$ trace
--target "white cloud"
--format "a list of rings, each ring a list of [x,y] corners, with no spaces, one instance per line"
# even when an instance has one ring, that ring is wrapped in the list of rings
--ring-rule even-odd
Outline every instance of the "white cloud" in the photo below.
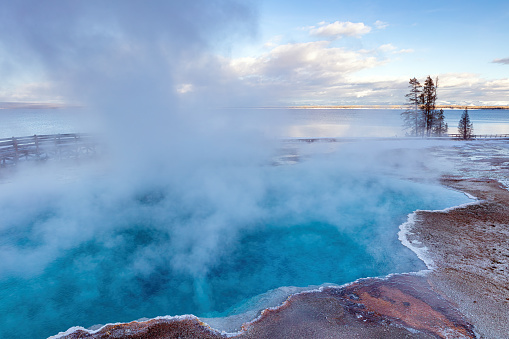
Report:
[[[193,91],[194,87],[193,85],[189,83],[184,83],[186,84],[182,84],[178,85],[176,89],[178,93],[183,94]]]
[[[265,99],[279,100],[285,104],[293,105],[370,104],[404,104],[408,87],[408,77],[399,77],[378,75],[370,77],[368,69],[383,65],[386,61],[381,59],[380,52],[386,51],[390,54],[400,53],[397,47],[390,45],[383,45],[373,51],[353,51],[330,47],[330,42],[321,42],[283,45],[260,57],[233,60],[231,64],[235,74],[243,76],[244,84],[250,84],[252,92],[262,93]],[[438,103],[445,104],[509,105],[509,78],[493,80],[487,79],[477,74],[465,73],[439,74]],[[425,75],[419,78],[424,81]]]
[[[390,44],[385,44],[380,46],[378,49],[383,52],[392,52],[396,50],[397,48],[393,45],[389,43]]]
[[[272,38],[264,44],[264,47],[267,48],[272,48],[278,45],[282,39],[284,37],[281,35],[279,35]]]
[[[242,77],[257,78],[257,81],[268,81],[286,83],[291,83],[309,81],[313,82],[319,80],[336,81],[341,78],[346,74],[364,69],[373,67],[381,63],[376,57],[349,50],[342,48],[330,47],[330,42],[326,41],[317,41],[319,42],[298,43],[282,45],[274,48],[270,52],[255,58],[241,58],[232,60],[231,65],[237,74]]]
[[[403,54],[412,53],[415,51],[412,49],[402,49],[398,51],[393,52],[395,53],[393,54]]]
[[[374,26],[378,29],[384,29],[389,26],[389,24],[385,22],[378,20],[374,23]]]
[[[345,36],[356,37],[358,38],[370,32],[372,27],[367,26],[363,23],[341,22],[337,21],[333,23],[320,22],[318,27],[314,27],[310,28],[310,34],[314,36],[327,37],[335,39],[339,39]]]
[[[442,89],[451,89],[459,87],[465,88],[469,88],[474,86],[478,86],[479,84],[485,82],[477,74],[465,73],[451,73],[449,74],[444,74],[439,77],[439,87]]]
[[[385,82],[379,84],[365,83],[357,83],[348,79],[355,79],[355,74],[359,71],[376,67],[388,61],[381,58],[379,49],[369,51],[365,50],[354,51],[343,48],[333,47],[331,41],[318,41],[314,42],[286,44],[275,47],[269,52],[256,57],[232,59],[229,64],[233,73],[242,79],[243,83],[251,88],[251,93],[255,93],[267,100],[273,100],[272,104],[280,102],[286,105],[297,104],[325,104],[356,103],[360,100],[385,100],[396,91],[393,84]],[[382,49],[395,50],[395,47],[386,46]],[[401,88],[406,88],[405,82],[401,80]]]
[[[498,105],[509,105],[509,78],[505,78],[492,80],[486,79],[477,74],[469,73],[450,73],[439,75],[439,85],[438,94],[440,103],[455,104]]]
[[[383,53],[398,54],[403,54],[412,53],[415,51],[412,49],[398,49],[397,47],[390,43],[389,43],[387,44],[386,44],[379,46],[376,50]]]
[[[375,69],[391,61],[391,56],[404,53],[411,53],[412,50],[401,49],[391,44],[385,44],[371,50],[350,50],[345,48],[333,47],[332,41],[319,41],[315,42],[285,44],[273,48],[267,53],[257,56],[226,61],[233,76],[242,80],[242,85],[255,95],[273,103],[278,101],[288,105],[297,104],[404,104],[407,90],[409,77],[382,76],[369,76],[369,69]],[[466,73],[439,74],[439,85],[438,94],[439,104],[465,104],[500,105],[509,104],[505,98],[509,98],[509,79],[488,80],[476,74]],[[425,75],[420,79],[424,81]]]

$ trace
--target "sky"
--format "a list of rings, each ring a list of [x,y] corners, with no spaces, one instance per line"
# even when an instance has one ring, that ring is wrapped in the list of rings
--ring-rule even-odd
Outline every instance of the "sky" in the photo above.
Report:
[[[136,64],[164,65],[165,54],[158,49],[157,60],[140,53],[165,43],[168,50],[182,50],[182,55],[167,54],[168,67],[155,71],[152,67],[145,70],[169,77],[175,100],[190,103],[205,99],[209,105],[221,107],[245,107],[311,105],[353,105],[404,104],[409,79],[415,77],[423,83],[427,76],[439,79],[438,102],[442,104],[477,105],[509,105],[509,46],[506,41],[509,30],[509,2],[501,0],[474,1],[470,0],[425,1],[301,1],[237,1],[215,0],[206,5],[201,0],[184,7],[179,0],[171,2],[153,1],[144,3],[145,8],[140,15],[135,15],[140,5],[126,6],[119,2],[78,1],[72,2],[50,1],[38,6],[37,2],[21,1],[25,7],[9,4],[4,0],[0,4],[3,10],[0,39],[0,101],[47,102],[73,103],[87,101],[83,96],[68,95],[69,78],[61,75],[64,70],[97,66],[109,73],[108,58],[98,59],[96,55],[118,55],[118,49],[113,50],[104,43],[109,39],[129,49],[130,57],[136,55]],[[51,24],[52,15],[42,17],[45,12],[78,19],[64,21],[55,26]],[[149,80],[146,87],[160,88],[162,82]],[[62,32],[70,27],[74,35]],[[111,10],[117,6],[124,7],[122,11]],[[16,12],[18,19],[14,20],[10,11]],[[158,12],[162,14],[154,20],[152,15]],[[116,26],[121,17],[126,20]],[[125,4],[138,4],[135,0]]]

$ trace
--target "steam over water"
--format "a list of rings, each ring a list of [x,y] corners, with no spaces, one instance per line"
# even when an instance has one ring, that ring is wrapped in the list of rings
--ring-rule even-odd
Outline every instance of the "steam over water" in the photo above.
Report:
[[[3,184],[0,194],[1,234],[0,261],[0,336],[8,338],[45,337],[76,325],[88,326],[100,323],[132,321],[139,318],[192,313],[199,316],[225,316],[244,311],[243,303],[269,290],[285,286],[305,286],[329,283],[342,284],[364,277],[419,270],[425,268],[415,255],[397,241],[398,227],[414,209],[440,209],[465,202],[466,196],[432,185],[409,182],[365,168],[362,160],[352,164],[352,149],[346,146],[339,153],[317,156],[295,165],[279,166],[263,165],[248,167],[224,165],[200,169],[185,176],[173,177],[171,171],[157,178],[157,183],[148,181],[133,187],[125,184],[124,179],[107,175],[83,174],[67,183],[37,169],[39,177]]]

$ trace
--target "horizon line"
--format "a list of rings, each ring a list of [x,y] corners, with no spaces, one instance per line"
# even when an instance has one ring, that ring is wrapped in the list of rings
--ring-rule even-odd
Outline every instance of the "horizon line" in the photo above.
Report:
[[[232,107],[222,107],[226,109],[405,109],[409,106],[405,104],[356,104],[354,105],[293,105],[271,106]],[[81,105],[74,104],[39,102],[15,102],[11,101],[3,102],[0,101],[0,109],[14,109],[19,108],[30,109],[53,108],[55,109],[69,107],[81,107]],[[509,105],[470,105],[448,104],[435,105],[435,108],[440,109],[496,109],[509,110]]]

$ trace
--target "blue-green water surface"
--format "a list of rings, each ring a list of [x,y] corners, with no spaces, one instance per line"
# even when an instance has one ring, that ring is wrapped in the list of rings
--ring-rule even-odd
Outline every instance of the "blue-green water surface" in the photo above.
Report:
[[[419,270],[426,267],[412,252],[400,244],[397,238],[398,227],[415,209],[440,209],[466,202],[465,195],[434,185],[421,184],[383,176],[335,169],[299,165],[266,168],[248,176],[236,175],[220,176],[210,173],[214,180],[179,182],[170,180],[160,187],[128,189],[114,185],[107,178],[62,185],[43,185],[33,190],[1,195],[0,292],[0,338],[44,338],[71,327],[127,321],[164,315],[194,314],[200,316],[225,316],[248,299],[272,289],[284,286],[304,286],[328,283],[343,284],[359,278]]]

